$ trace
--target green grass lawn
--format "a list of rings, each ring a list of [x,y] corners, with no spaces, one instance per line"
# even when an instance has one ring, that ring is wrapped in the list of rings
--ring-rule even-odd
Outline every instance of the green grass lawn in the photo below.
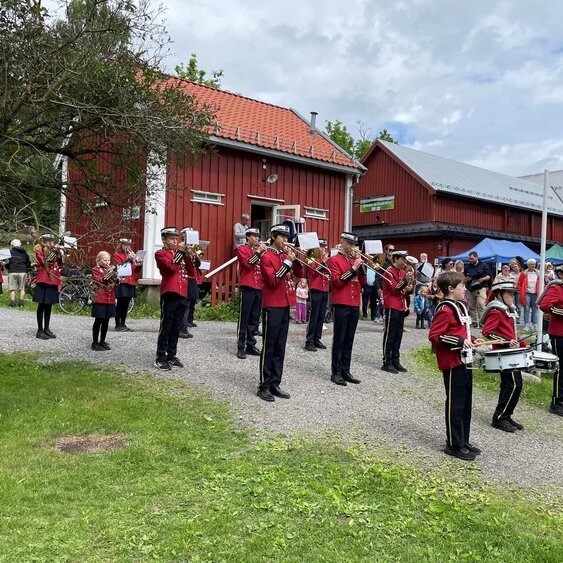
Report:
[[[385,450],[341,443],[335,438],[316,439],[275,437],[258,441],[234,425],[227,408],[184,386],[77,363],[40,365],[29,355],[5,355],[0,358],[0,561],[104,561],[113,560],[236,561],[442,561],[446,560],[560,562],[563,545],[563,513],[561,503],[542,502],[535,495],[482,484],[477,466],[446,460],[439,471],[419,470]],[[52,447],[57,437],[92,433],[126,435],[125,448],[104,454],[63,454]]]
[[[524,381],[523,388],[520,400],[527,403],[547,409],[551,401],[553,389],[553,379],[551,375],[541,375],[541,383],[533,383]],[[423,374],[429,374],[433,377],[437,377],[442,378],[442,372],[438,369],[435,355],[432,353],[430,344],[415,351],[413,356]],[[483,389],[497,395],[499,394],[500,374],[486,372],[481,369],[473,369],[473,379],[474,387]]]

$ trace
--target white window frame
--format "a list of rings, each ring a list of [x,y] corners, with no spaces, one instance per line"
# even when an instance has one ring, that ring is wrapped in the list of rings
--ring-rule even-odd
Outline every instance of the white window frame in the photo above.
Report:
[[[282,223],[284,220],[289,219],[293,220],[295,223],[300,216],[300,205],[276,205],[272,207],[272,225]]]
[[[193,195],[192,196],[191,202],[196,203],[200,203],[212,205],[222,206],[226,205],[222,201],[225,196],[226,195],[214,192],[210,192],[199,190],[192,189],[191,191]]]
[[[304,210],[305,212],[304,217],[309,218],[327,221],[329,220],[328,216],[329,210],[326,209],[304,206]]]

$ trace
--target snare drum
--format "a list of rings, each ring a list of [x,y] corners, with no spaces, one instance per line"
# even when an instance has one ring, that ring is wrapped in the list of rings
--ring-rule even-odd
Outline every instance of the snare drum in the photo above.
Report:
[[[534,367],[536,372],[542,374],[551,374],[557,372],[559,365],[558,356],[553,354],[539,351],[534,351],[533,353]]]
[[[525,369],[534,366],[533,352],[531,347],[525,348],[513,348],[493,350],[483,352],[484,364],[484,371],[489,372],[499,372],[504,370],[521,369]]]

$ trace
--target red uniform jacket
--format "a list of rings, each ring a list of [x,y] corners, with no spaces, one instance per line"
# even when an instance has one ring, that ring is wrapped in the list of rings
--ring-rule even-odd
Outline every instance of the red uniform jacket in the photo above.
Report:
[[[160,295],[170,292],[177,293],[183,297],[187,297],[188,280],[188,267],[193,270],[193,266],[184,253],[163,248],[155,252],[155,259],[162,278],[160,289]]]
[[[36,283],[41,283],[59,286],[61,285],[61,277],[60,270],[63,265],[63,259],[58,250],[53,249],[52,251],[45,249],[47,252],[47,256],[45,256],[44,249],[38,244],[35,248],[35,260],[37,264],[37,272]],[[46,260],[51,252],[56,253],[56,257],[53,259]]]
[[[260,263],[263,281],[262,294],[262,308],[275,307],[287,307],[294,306],[296,302],[295,285],[292,275],[292,265],[287,264],[289,261],[285,253],[269,248],[262,256]]]
[[[438,304],[433,318],[428,337],[434,345],[438,366],[442,370],[452,369],[462,364],[461,355],[459,350],[452,350],[452,348],[461,347],[468,336],[467,327],[460,320],[460,316],[467,316],[467,310],[465,304],[446,299]],[[454,311],[454,307],[459,311],[459,315]]]
[[[310,268],[308,268],[308,273],[309,289],[325,292],[329,292],[329,280],[328,278],[329,272],[326,268],[327,262],[319,258],[310,264]]]
[[[403,269],[399,270],[392,265],[385,270],[382,287],[384,307],[387,309],[394,309],[400,311],[406,311],[406,305],[405,298],[406,288],[409,284],[406,278],[406,271]]]
[[[140,277],[142,269],[142,265],[136,264],[135,265],[134,261],[129,259],[126,253],[122,252],[116,252],[113,256],[113,263],[117,265],[121,265],[131,261],[132,275],[130,276],[121,278],[120,283],[132,285],[137,285],[137,279]]]
[[[505,347],[509,344],[511,340],[516,340],[516,332],[514,323],[514,319],[508,316],[505,311],[495,308],[490,310],[487,316],[481,333],[487,338],[491,340],[498,340],[500,344],[494,344],[492,349],[497,349]],[[524,342],[523,346],[528,346]]]
[[[186,254],[186,263],[187,275],[188,279],[193,279],[197,280],[199,268],[201,264],[200,258],[196,255],[190,256]]]
[[[109,280],[103,280],[103,276],[109,272],[106,270],[102,270],[99,266],[95,266],[91,271],[92,275],[94,294],[92,299],[93,303],[106,304],[115,304],[115,287],[120,281],[115,277]]]
[[[262,270],[261,272],[260,262],[262,254],[256,251],[249,244],[244,244],[237,247],[236,251],[238,259],[239,271],[239,285],[261,290],[263,285]]]
[[[540,303],[540,308],[544,313],[548,313],[550,316],[548,330],[548,334],[551,336],[563,337],[563,285],[558,283],[553,283],[545,291],[544,295]]]
[[[361,306],[361,286],[367,282],[366,277],[362,270],[363,266],[356,272],[352,267],[356,259],[355,257],[348,257],[340,252],[328,259],[327,264],[331,273],[331,305],[345,305],[357,307]]]

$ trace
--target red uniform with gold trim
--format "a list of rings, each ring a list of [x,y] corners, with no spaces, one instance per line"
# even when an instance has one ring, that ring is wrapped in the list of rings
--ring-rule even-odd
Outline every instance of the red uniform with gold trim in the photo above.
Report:
[[[550,316],[548,330],[548,334],[551,336],[563,337],[563,284],[558,282],[557,280],[547,287],[540,302],[539,306],[542,311]]]
[[[188,259],[185,254],[177,251],[164,248],[155,252],[155,261],[162,277],[160,288],[160,294],[162,295],[168,292],[177,293],[183,297],[187,297],[188,283],[188,267],[193,270],[193,266]]]
[[[366,283],[366,277],[361,268],[356,272],[352,267],[356,259],[353,254],[352,257],[346,256],[340,252],[328,259],[327,264],[331,273],[331,305],[345,305],[349,306],[360,307],[361,303],[361,286]]]
[[[238,258],[239,272],[239,285],[261,290],[263,286],[263,277],[260,262],[262,254],[254,250],[254,248],[247,244],[244,244],[237,247],[236,252]]]
[[[402,269],[397,269],[393,264],[385,270],[382,287],[384,307],[387,309],[394,309],[400,311],[406,311],[406,303],[405,301],[406,287],[410,284],[406,278],[406,270]]]
[[[310,268],[308,268],[308,281],[310,290],[314,290],[328,292],[330,288],[329,278],[327,278],[328,272],[326,268],[327,266],[327,261],[319,258],[310,264]]]
[[[452,350],[452,348],[462,347],[465,341],[468,337],[467,326],[461,323],[458,316],[454,311],[454,306],[458,310],[461,316],[467,316],[467,310],[465,304],[447,299],[445,299],[438,304],[433,318],[428,337],[434,345],[438,366],[442,370],[447,370],[455,368],[463,363],[461,357],[460,350]]]
[[[137,285],[137,281],[141,274],[142,270],[142,265],[134,263],[125,252],[115,252],[113,255],[112,262],[117,265],[121,265],[131,261],[132,275],[130,276],[124,277],[120,279],[120,283],[128,284],[133,286]]]
[[[55,285],[60,287],[61,283],[61,276],[60,271],[63,265],[63,259],[58,249],[52,248],[50,250],[38,244],[35,248],[35,260],[37,264],[37,270],[36,283],[42,283],[50,285]],[[49,258],[50,253],[56,256],[53,258]]]
[[[96,265],[91,271],[93,283],[94,292],[92,300],[93,303],[104,304],[115,304],[115,287],[119,282],[115,277],[108,280],[103,280],[104,276],[108,273],[108,269],[103,269]]]
[[[288,264],[289,260],[286,254],[273,248],[269,248],[263,253],[260,263],[263,281],[262,294],[262,308],[277,307],[290,307],[296,304],[295,284],[292,275],[292,266]]]
[[[517,340],[514,318],[508,316],[506,311],[500,308],[494,307],[488,311],[482,330],[482,334],[490,340],[498,340],[499,343],[493,345],[493,349],[505,348],[513,340]],[[521,342],[521,346],[527,346],[526,342]]]

